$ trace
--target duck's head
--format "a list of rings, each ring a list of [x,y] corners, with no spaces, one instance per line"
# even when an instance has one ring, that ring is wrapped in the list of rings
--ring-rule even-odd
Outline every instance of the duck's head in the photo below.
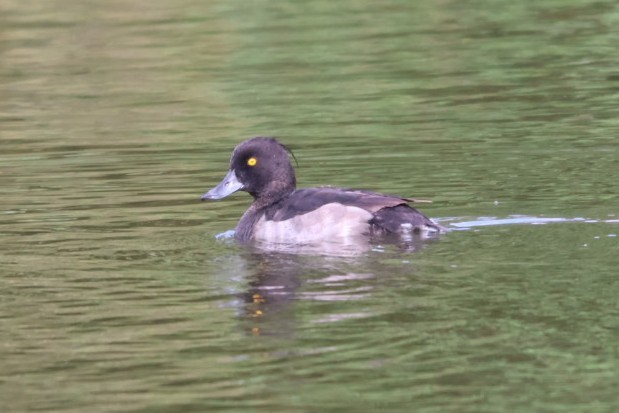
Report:
[[[261,199],[272,203],[294,191],[296,184],[295,174],[289,156],[289,150],[275,139],[268,137],[255,137],[243,142],[236,147],[232,154],[228,173],[220,183],[201,197],[202,200],[214,200],[221,199],[237,191],[242,190],[248,192],[257,200]]]

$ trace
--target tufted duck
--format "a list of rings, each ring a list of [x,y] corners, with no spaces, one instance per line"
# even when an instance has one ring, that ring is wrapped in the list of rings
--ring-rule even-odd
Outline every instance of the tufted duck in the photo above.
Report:
[[[289,150],[275,139],[268,137],[256,137],[240,143],[232,153],[229,170],[222,182],[202,196],[201,200],[215,200],[223,198],[239,190],[244,190],[253,196],[254,201],[239,221],[234,237],[241,242],[253,240],[274,243],[289,243],[304,244],[320,242],[355,242],[359,239],[394,234],[406,237],[416,234],[424,235],[441,232],[446,229],[407,204],[415,200],[360,190],[345,189],[327,186],[314,188],[296,189],[295,173],[289,158]]]

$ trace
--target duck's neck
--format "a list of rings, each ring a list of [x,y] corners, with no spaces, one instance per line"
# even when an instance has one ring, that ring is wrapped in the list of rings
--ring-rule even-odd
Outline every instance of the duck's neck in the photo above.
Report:
[[[235,237],[238,240],[244,242],[248,241],[252,239],[254,226],[267,210],[267,208],[276,204],[287,197],[293,192],[295,191],[295,187],[288,185],[274,185],[278,182],[274,182],[268,189],[268,190],[258,195],[256,194],[250,194],[254,197],[254,201],[241,218],[237,226]]]
[[[245,242],[251,240],[253,234],[253,230],[254,226],[263,214],[260,210],[256,209],[253,203],[248,209],[242,216],[237,225],[235,232],[235,237],[238,241]]]
[[[296,189],[294,185],[281,181],[273,181],[269,186],[259,193],[255,194],[251,194],[254,198],[252,205],[257,210],[263,209],[273,204],[274,204],[287,197]]]

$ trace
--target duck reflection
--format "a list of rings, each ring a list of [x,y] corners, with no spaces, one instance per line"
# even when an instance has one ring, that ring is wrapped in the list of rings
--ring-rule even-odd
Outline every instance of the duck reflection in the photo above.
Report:
[[[407,262],[405,271],[410,272],[411,251],[415,251],[428,244],[427,240],[420,244],[375,246],[366,251],[353,250],[347,251],[339,250],[339,257],[331,254],[311,255],[311,251],[290,251],[290,246],[284,251],[271,249],[266,251],[263,245],[255,245],[243,250],[242,259],[246,270],[247,290],[240,295],[242,302],[241,320],[243,328],[252,335],[292,336],[299,324],[296,319],[304,311],[294,308],[308,301],[312,301],[322,303],[312,307],[311,317],[304,317],[303,322],[321,323],[338,321],[344,319],[368,317],[373,315],[370,310],[359,311],[359,305],[338,305],[338,313],[333,313],[333,301],[346,302],[369,299],[378,285],[375,281],[379,275],[382,283],[391,271],[390,266]]]
[[[249,269],[247,290],[241,294],[243,305],[242,319],[244,320],[244,325],[251,334],[256,335],[270,334],[287,336],[293,331],[295,323],[295,312],[290,309],[301,283],[300,278],[300,271],[295,269],[293,257],[282,254],[268,254],[252,253],[246,256],[247,265]]]

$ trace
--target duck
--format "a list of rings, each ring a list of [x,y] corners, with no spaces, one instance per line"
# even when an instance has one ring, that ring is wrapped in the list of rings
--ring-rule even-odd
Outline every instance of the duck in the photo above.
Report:
[[[239,191],[248,192],[254,200],[240,219],[234,232],[235,239],[242,243],[257,241],[276,243],[307,244],[325,242],[355,243],[362,239],[372,239],[389,235],[394,235],[409,238],[414,235],[431,236],[448,230],[409,205],[413,199],[363,190],[325,186],[297,189],[295,171],[290,160],[291,150],[273,137],[258,136],[246,140],[235,147],[231,155],[229,170],[221,182],[201,196],[201,200],[219,200]]]

